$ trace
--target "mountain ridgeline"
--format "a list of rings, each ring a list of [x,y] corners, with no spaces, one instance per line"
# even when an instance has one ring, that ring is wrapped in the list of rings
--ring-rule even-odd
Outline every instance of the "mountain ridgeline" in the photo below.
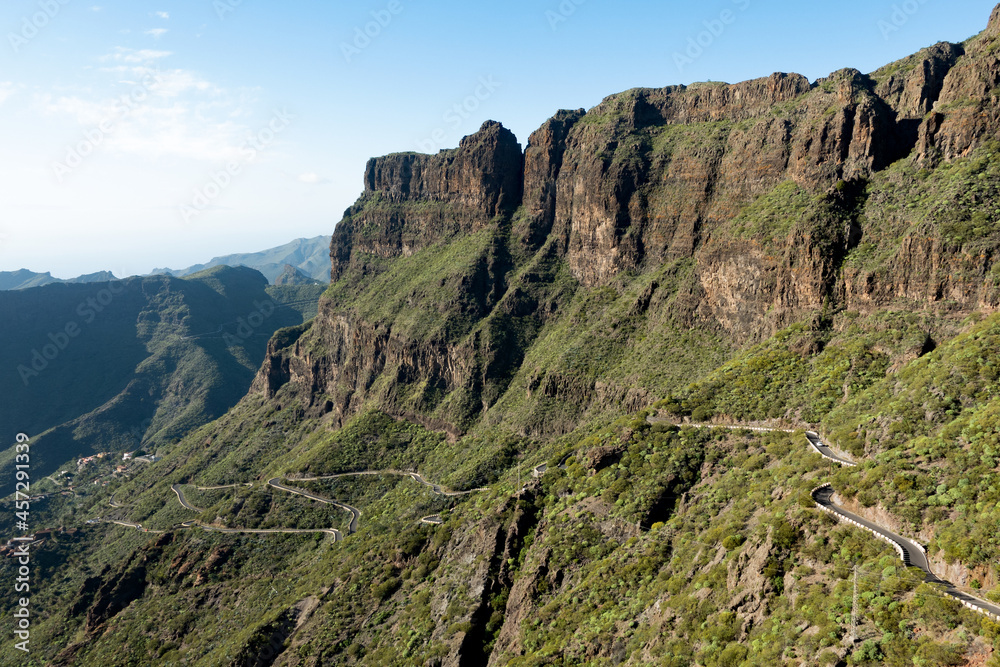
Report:
[[[333,411],[341,422],[372,400],[394,414],[414,416],[458,434],[489,415],[525,403],[517,425],[522,434],[571,430],[582,411],[609,405],[638,409],[672,390],[677,380],[698,371],[698,360],[678,364],[662,345],[693,330],[721,354],[764,339],[791,323],[840,310],[869,314],[886,308],[958,313],[995,309],[1000,302],[995,256],[999,241],[994,180],[1000,66],[995,57],[1000,15],[995,13],[986,32],[964,44],[941,43],[868,75],[846,68],[812,84],[800,75],[782,74],[734,85],[714,83],[630,91],[609,97],[591,111],[560,111],[531,136],[523,153],[513,134],[494,121],[439,155],[401,154],[372,159],[364,175],[365,192],[337,226],[331,244],[332,282],[315,327],[291,349],[272,349],[255,387],[272,395],[291,381],[313,409]]]
[[[112,281],[117,279],[111,272],[105,271],[92,274],[82,275],[72,280],[62,280],[55,278],[49,273],[37,273],[24,269],[16,271],[0,271],[0,291],[31,288],[56,283],[91,283]]]
[[[275,281],[285,274],[289,265],[311,279],[326,282],[329,278],[329,264],[327,256],[327,250],[330,236],[298,239],[283,245],[258,252],[232,254],[214,258],[203,264],[199,264],[178,270],[173,270],[168,268],[154,269],[150,275],[168,274],[177,277],[185,277],[218,266],[244,266],[258,270],[273,284],[282,284]]]

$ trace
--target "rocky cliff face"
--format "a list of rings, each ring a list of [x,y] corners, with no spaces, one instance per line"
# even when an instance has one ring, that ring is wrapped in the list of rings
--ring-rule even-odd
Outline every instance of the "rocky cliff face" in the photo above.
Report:
[[[337,426],[361,410],[366,402],[376,401],[391,415],[420,423],[427,428],[458,436],[462,429],[448,421],[427,416],[428,406],[407,401],[407,385],[424,383],[427,390],[448,392],[475,384],[477,377],[476,350],[470,345],[449,346],[436,341],[417,341],[393,334],[391,329],[370,323],[350,312],[340,311],[323,301],[311,335],[302,337],[282,351],[272,340],[268,355],[251,391],[259,391],[274,397],[282,387],[288,386],[310,415],[330,414]],[[382,376],[386,381],[376,382]]]
[[[436,156],[407,153],[369,160],[364,177],[365,191],[357,203],[346,212],[331,242],[332,282],[336,282],[351,266],[363,274],[376,265],[372,258],[385,259],[411,255],[420,249],[457,233],[470,233],[483,228],[497,216],[510,215],[520,203],[522,196],[524,162],[520,146],[511,132],[497,122],[486,122],[478,133],[463,139],[458,149],[442,151]]]
[[[333,295],[323,306],[315,328],[291,349],[273,351],[256,386],[272,395],[291,381],[313,408],[346,417],[371,400],[396,412],[451,425],[472,421],[505,391],[542,326],[558,318],[559,303],[533,295],[565,266],[576,290],[621,289],[634,277],[672,266],[685,279],[667,288],[651,283],[639,314],[674,319],[679,326],[708,329],[741,346],[829,307],[866,311],[888,307],[996,308],[1000,294],[989,279],[995,249],[958,240],[947,224],[899,201],[901,192],[919,187],[918,169],[928,173],[987,146],[1000,128],[1000,61],[993,55],[1000,32],[1000,7],[985,32],[963,45],[941,43],[868,75],[847,68],[813,83],[796,74],[781,74],[733,85],[713,84],[633,90],[609,97],[590,111],[561,111],[532,134],[524,154],[512,133],[491,121],[455,149],[434,155],[398,154],[369,161],[363,195],[337,226],[331,244]],[[526,369],[523,390],[530,397],[541,386],[590,387],[554,393],[590,405],[596,382],[565,371]],[[974,200],[947,214],[959,221],[976,218]],[[392,314],[373,316],[372,302],[392,301]],[[412,322],[429,318],[440,324],[420,329]],[[401,259],[427,257],[401,270]],[[457,250],[467,243],[475,246],[461,259]],[[549,271],[525,271],[536,264]]]
[[[944,78],[939,96],[932,107],[933,111],[922,123],[919,130],[918,159],[925,164],[934,164],[942,160],[950,160],[969,154],[974,148],[995,137],[1000,117],[997,106],[1000,95],[1000,61],[996,56],[997,41],[1000,37],[1000,5],[993,12],[987,29],[969,42],[963,57],[957,59]]]

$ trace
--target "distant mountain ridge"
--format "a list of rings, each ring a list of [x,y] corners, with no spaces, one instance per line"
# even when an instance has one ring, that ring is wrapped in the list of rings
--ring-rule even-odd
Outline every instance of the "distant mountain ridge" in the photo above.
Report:
[[[175,277],[185,277],[218,266],[243,266],[257,270],[265,276],[270,284],[309,284],[313,281],[326,284],[330,279],[330,268],[329,251],[331,237],[327,235],[307,239],[302,237],[281,246],[252,253],[237,253],[214,258],[203,264],[199,264],[176,270],[165,268],[155,269],[147,275],[169,275]],[[103,271],[82,275],[72,279],[62,279],[52,276],[50,272],[39,273],[22,268],[15,271],[0,271],[0,291],[18,290],[59,283],[70,284],[84,284],[119,280],[111,271]],[[288,271],[290,265],[294,270]]]
[[[300,269],[287,263],[281,274],[272,281],[273,285],[279,286],[286,285],[311,285],[322,284],[318,280],[308,275]]]
[[[223,265],[234,266],[245,266],[260,271],[273,285],[279,276],[285,273],[285,265],[290,265],[312,279],[328,284],[330,277],[329,249],[331,237],[327,235],[307,239],[301,238],[277,247],[253,253],[239,253],[214,258],[204,264],[200,264],[177,270],[166,268],[154,269],[150,275],[168,274],[177,277],[184,277],[212,267]]]
[[[111,272],[105,271],[82,275],[76,278],[64,280],[53,277],[50,272],[38,273],[25,269],[14,271],[0,271],[0,291],[23,289],[57,283],[80,284],[112,281],[117,279]]]
[[[8,439],[17,431],[29,432],[42,445],[31,461],[37,471],[46,472],[69,459],[102,451],[124,452],[142,445],[154,448],[224,413],[245,394],[265,354],[267,341],[280,328],[300,325],[314,315],[323,286],[271,286],[256,269],[220,266],[180,279],[169,276],[133,277],[120,281],[89,284],[51,284],[32,289],[0,292],[0,374],[6,386],[13,389],[0,407],[0,428]]]

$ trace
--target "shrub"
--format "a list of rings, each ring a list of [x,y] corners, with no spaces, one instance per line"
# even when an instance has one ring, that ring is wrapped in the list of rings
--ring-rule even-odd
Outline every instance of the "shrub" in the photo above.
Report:
[[[373,596],[380,601],[384,601],[390,597],[397,590],[398,590],[402,583],[399,578],[393,577],[375,586],[372,590]]]
[[[725,650],[721,653],[718,664],[721,667],[739,667],[748,655],[748,649],[742,645],[733,643],[728,645]]]
[[[822,653],[818,658],[818,664],[824,667],[831,667],[838,664],[840,661],[840,657],[832,651],[828,650]]]
[[[705,406],[699,406],[694,409],[691,416],[693,421],[698,422],[705,422],[709,420],[713,417],[713,411],[709,408]]]
[[[732,550],[741,547],[745,542],[745,537],[738,534],[731,534],[722,540],[722,546],[728,550]]]

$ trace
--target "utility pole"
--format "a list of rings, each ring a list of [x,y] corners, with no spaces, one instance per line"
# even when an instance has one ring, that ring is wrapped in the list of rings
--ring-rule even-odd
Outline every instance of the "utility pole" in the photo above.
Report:
[[[857,634],[858,597],[857,584],[857,579],[858,575],[857,570],[857,566],[855,563],[854,570],[853,597],[852,612],[852,630],[851,632],[852,644],[856,644],[858,639]]]

